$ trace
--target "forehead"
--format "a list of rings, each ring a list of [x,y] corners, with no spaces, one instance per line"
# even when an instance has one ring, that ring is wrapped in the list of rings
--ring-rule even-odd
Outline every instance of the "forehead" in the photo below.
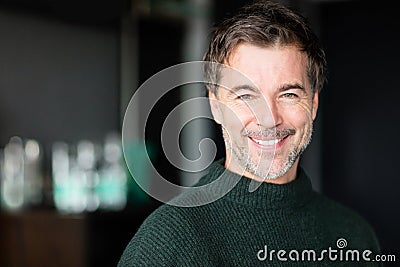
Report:
[[[259,87],[279,87],[283,84],[288,83],[297,83],[301,84],[306,88],[308,88],[307,71],[307,56],[295,46],[284,46],[262,47],[253,45],[246,43],[241,43],[231,53],[226,63],[225,64],[242,73],[248,77]]]

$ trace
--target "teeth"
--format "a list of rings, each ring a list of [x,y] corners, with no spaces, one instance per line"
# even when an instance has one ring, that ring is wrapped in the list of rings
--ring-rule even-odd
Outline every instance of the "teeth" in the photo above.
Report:
[[[269,146],[274,145],[281,141],[283,139],[267,140],[263,140],[253,139],[255,142],[261,145],[265,146]]]

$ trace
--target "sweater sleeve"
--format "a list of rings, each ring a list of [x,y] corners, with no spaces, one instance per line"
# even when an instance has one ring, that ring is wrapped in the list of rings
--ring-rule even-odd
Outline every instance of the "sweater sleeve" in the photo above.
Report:
[[[133,266],[200,266],[199,259],[201,259],[203,265],[207,257],[199,235],[196,228],[191,224],[189,219],[185,215],[185,208],[180,208],[164,205],[159,208],[148,217],[140,227],[125,249],[118,264],[118,267]]]

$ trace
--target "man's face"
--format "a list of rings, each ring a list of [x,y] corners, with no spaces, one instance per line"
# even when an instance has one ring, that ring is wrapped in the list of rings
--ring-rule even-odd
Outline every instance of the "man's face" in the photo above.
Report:
[[[239,78],[229,82],[229,88],[219,87],[217,96],[210,92],[210,104],[216,122],[222,124],[224,139],[226,147],[226,168],[232,171],[260,181],[267,178],[276,183],[284,183],[294,179],[299,156],[311,140],[312,124],[316,116],[318,104],[318,93],[313,94],[307,76],[307,59],[305,54],[301,52],[295,47],[283,47],[263,48],[245,43],[237,46],[225,64],[247,76],[252,82]]]

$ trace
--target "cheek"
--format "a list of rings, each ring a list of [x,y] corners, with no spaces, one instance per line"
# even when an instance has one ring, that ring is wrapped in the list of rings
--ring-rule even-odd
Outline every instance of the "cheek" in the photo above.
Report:
[[[221,110],[222,110],[222,115],[223,119],[222,124],[225,128],[241,132],[241,129],[245,128],[253,119],[254,118],[253,114],[250,109],[243,107],[237,107],[229,106],[225,105]]]
[[[286,110],[285,115],[286,113],[286,121],[294,127],[299,129],[311,124],[312,124],[313,120],[313,118],[312,109],[310,105],[299,105],[295,107],[297,108],[293,108]]]

